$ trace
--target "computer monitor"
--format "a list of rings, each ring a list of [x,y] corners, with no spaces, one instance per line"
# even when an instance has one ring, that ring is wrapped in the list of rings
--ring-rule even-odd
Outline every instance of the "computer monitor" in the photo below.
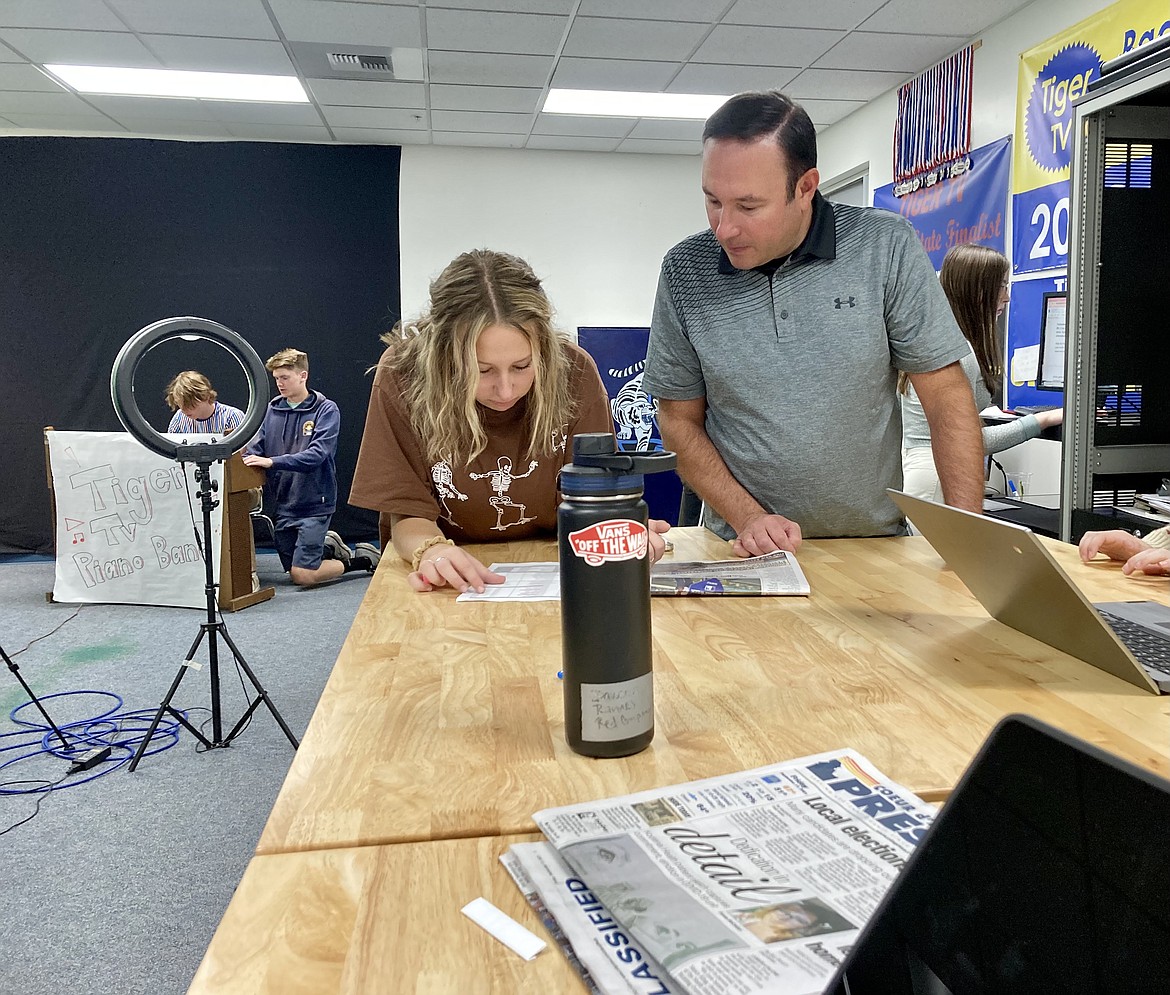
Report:
[[[1037,379],[1035,387],[1039,390],[1062,391],[1064,386],[1067,303],[1067,292],[1049,292],[1043,294]]]

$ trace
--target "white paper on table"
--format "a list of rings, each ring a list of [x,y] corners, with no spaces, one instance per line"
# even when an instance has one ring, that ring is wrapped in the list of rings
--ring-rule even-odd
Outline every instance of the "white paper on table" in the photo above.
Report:
[[[456,601],[517,601],[521,602],[556,601],[560,598],[559,575],[559,564],[555,562],[527,562],[523,563],[492,563],[489,570],[505,575],[506,579],[502,584],[486,584],[483,594],[470,589],[459,595]]]

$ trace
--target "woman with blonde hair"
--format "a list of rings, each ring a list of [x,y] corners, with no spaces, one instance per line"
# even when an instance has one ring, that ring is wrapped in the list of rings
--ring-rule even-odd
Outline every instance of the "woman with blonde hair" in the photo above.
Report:
[[[1010,299],[1009,261],[1003,254],[983,245],[968,243],[955,246],[945,256],[939,278],[959,327],[971,346],[971,353],[959,362],[973,388],[977,409],[984,410],[1000,394],[1003,372],[1003,351],[997,322]],[[903,423],[903,489],[915,497],[942,502],[941,489],[932,454],[929,427],[922,408],[907,377],[903,373],[899,378]],[[1007,423],[983,427],[984,454],[996,453],[1038,436],[1044,429],[1061,423],[1063,410],[1056,409],[1023,416]]]
[[[463,548],[463,544],[531,538],[556,533],[557,477],[573,434],[613,430],[607,395],[592,358],[554,329],[552,307],[538,278],[524,259],[483,248],[461,254],[430,284],[430,310],[412,326],[399,325],[382,339],[388,345],[377,366],[349,503],[380,511],[383,548],[390,544],[411,567],[409,582],[420,593],[447,584],[461,591],[503,581]],[[652,531],[651,556],[661,555],[662,540]]]

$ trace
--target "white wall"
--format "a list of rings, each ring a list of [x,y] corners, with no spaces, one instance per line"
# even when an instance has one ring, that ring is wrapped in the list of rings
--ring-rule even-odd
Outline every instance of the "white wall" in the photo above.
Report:
[[[676,241],[706,226],[699,176],[700,157],[691,156],[404,146],[401,154],[400,215],[403,314],[415,317],[426,305],[429,283],[459,252],[484,247],[510,252],[529,260],[558,312],[558,326],[571,333],[580,325],[648,326],[662,257]]]

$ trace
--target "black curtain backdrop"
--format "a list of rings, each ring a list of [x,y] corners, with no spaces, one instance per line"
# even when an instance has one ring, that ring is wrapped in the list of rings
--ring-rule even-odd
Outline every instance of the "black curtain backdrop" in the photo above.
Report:
[[[338,454],[339,500],[333,526],[351,541],[377,538],[376,514],[347,505],[372,377],[365,374],[382,352],[378,337],[399,318],[398,147],[31,137],[0,139],[0,350],[7,443],[0,520],[0,551],[51,551],[52,537],[42,429],[122,431],[110,400],[110,373],[119,349],[135,331],[162,318],[191,315],[218,321],[247,339],[263,360],[284,347],[301,348],[310,355],[309,385],[336,401],[343,416]],[[139,365],[134,394],[144,415],[164,431],[170,415],[162,397],[166,382],[180,369],[200,369],[210,377],[223,401],[247,408],[246,378],[228,352],[207,343],[171,342],[154,350]]]

